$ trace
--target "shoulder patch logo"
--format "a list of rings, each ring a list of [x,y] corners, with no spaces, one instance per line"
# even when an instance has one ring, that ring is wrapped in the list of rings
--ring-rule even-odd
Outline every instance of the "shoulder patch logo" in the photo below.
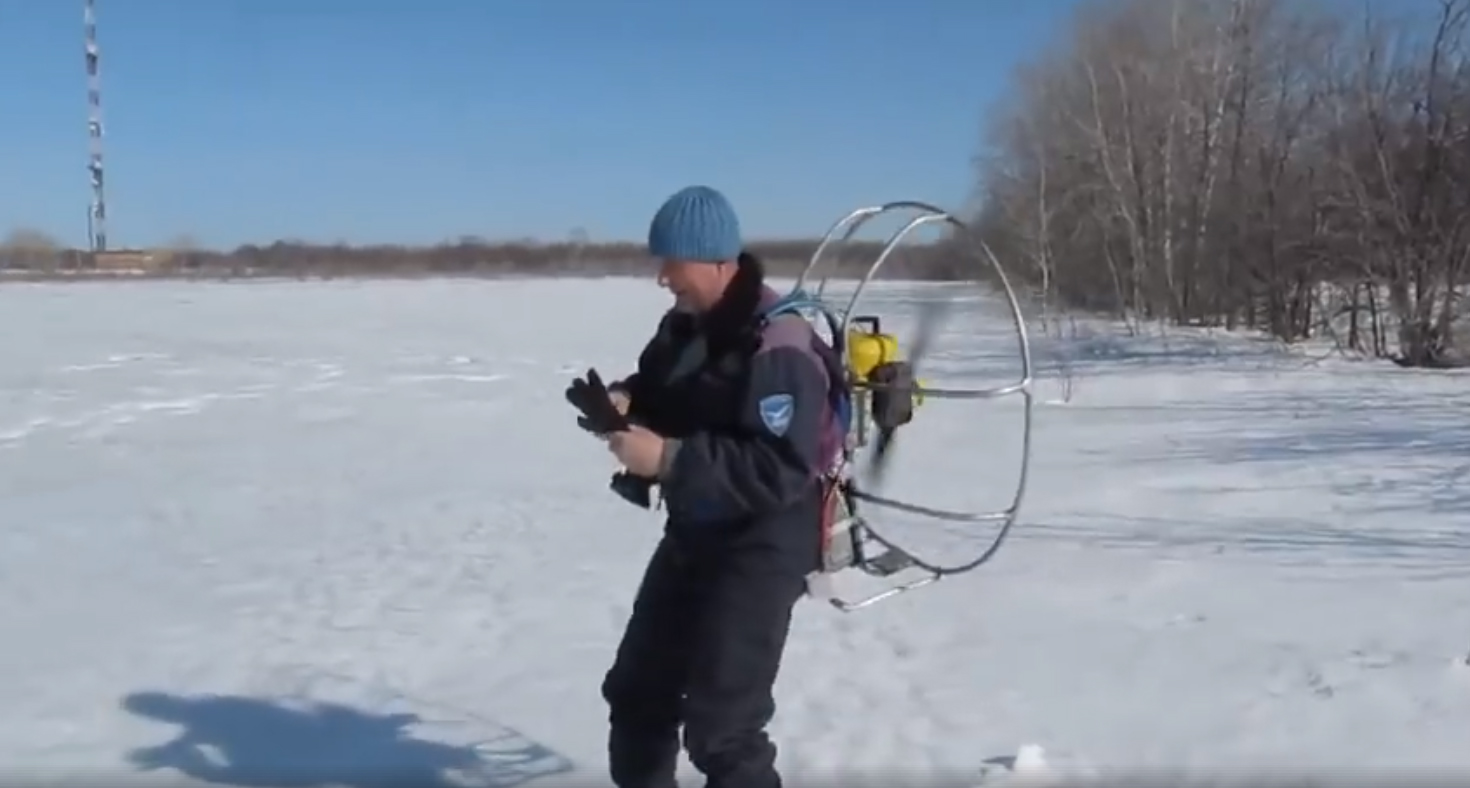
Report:
[[[782,393],[767,396],[761,399],[758,404],[759,415],[764,425],[773,435],[783,436],[789,427],[794,414],[795,403],[794,398],[791,394]]]

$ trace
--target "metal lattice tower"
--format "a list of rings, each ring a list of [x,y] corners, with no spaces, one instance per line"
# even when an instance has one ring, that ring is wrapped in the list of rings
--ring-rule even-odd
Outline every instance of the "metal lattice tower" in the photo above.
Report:
[[[85,49],[88,93],[89,170],[93,197],[89,212],[88,224],[90,244],[92,252],[102,252],[107,250],[105,195],[104,197],[103,136],[99,63],[99,51],[96,35],[95,0],[84,0]]]

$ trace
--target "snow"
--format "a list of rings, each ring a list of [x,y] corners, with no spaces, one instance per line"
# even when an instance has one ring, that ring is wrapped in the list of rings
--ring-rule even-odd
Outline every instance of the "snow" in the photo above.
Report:
[[[601,682],[660,521],[606,491],[614,460],[576,428],[560,393],[573,373],[625,371],[667,298],[651,284],[632,280],[436,282],[12,284],[0,294],[0,544],[0,759],[13,771],[58,782],[101,773],[249,785],[354,785],[457,773],[478,785],[554,784],[557,775],[605,785]],[[975,783],[1165,775],[1181,785],[1287,772],[1329,779],[1342,769],[1470,766],[1464,733],[1470,724],[1470,431],[1467,377],[1285,351],[1263,340],[1182,330],[1136,338],[1094,321],[1067,328],[1065,340],[1036,335],[1037,393],[1031,474],[1020,523],[996,559],[978,570],[846,615],[815,601],[800,606],[778,691],[777,738],[788,779],[877,774]],[[1020,450],[1019,399],[982,403],[927,401],[899,442],[892,496],[950,508],[1001,509],[1013,494]],[[1004,310],[992,296],[971,297],[923,375],[933,383],[999,386],[1018,374]],[[882,517],[922,557],[956,563],[982,550],[994,532]],[[868,304],[901,332],[929,287],[882,283]]]

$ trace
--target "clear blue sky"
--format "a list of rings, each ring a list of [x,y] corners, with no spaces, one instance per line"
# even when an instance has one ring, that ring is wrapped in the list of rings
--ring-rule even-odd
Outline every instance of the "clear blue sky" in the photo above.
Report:
[[[464,235],[561,239],[580,226],[594,239],[642,238],[652,212],[667,194],[688,183],[708,183],[730,194],[751,236],[810,236],[857,204],[908,197],[959,207],[967,199],[983,111],[1005,86],[1013,66],[1055,32],[1071,0],[731,0],[98,0],[111,247],[157,245],[185,233],[213,247],[288,237],[327,242],[431,242]],[[84,245],[88,196],[81,0],[0,0],[0,233],[19,227],[38,228],[68,243]]]

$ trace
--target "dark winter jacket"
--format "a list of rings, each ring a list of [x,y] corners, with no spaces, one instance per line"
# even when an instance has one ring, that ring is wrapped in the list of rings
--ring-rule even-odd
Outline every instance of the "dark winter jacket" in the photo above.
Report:
[[[821,478],[840,450],[843,433],[834,411],[833,381],[840,381],[840,362],[805,317],[794,313],[762,318],[780,296],[765,284],[759,261],[742,256],[741,267],[720,303],[702,317],[670,311],[640,355],[636,372],[619,384],[630,396],[629,418],[669,440],[659,481],[667,513],[666,534],[686,555],[717,554],[740,548],[773,550],[790,568],[805,572],[816,567],[820,554]]]

